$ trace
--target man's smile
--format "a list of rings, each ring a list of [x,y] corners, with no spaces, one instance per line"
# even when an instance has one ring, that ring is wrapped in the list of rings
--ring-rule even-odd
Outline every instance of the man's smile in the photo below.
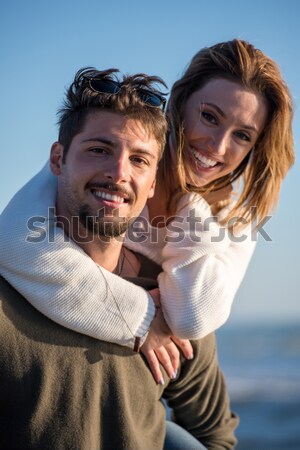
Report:
[[[96,197],[102,199],[107,200],[114,203],[120,203],[120,204],[124,203],[128,203],[128,198],[121,197],[120,195],[106,192],[102,190],[91,189],[92,194]]]
[[[130,193],[127,189],[121,186],[116,184],[100,183],[95,184],[89,183],[87,188],[98,202],[100,201],[103,205],[115,208],[117,208],[124,204],[129,204],[133,203],[134,199],[134,195]]]

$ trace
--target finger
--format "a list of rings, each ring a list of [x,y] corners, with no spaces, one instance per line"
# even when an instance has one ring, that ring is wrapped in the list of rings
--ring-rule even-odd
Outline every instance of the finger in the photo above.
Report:
[[[154,350],[157,357],[162,366],[164,367],[169,377],[172,379],[176,378],[176,369],[174,368],[169,355],[165,347],[161,347]]]
[[[180,359],[180,353],[177,346],[176,346],[174,342],[172,342],[164,347],[166,348],[166,349],[168,353],[173,367],[175,372],[177,372],[179,367]]]
[[[156,289],[153,289],[147,292],[151,295],[155,305],[158,306],[162,305],[161,304],[160,299],[160,292],[158,288],[154,288]]]
[[[157,384],[163,385],[164,383],[163,375],[162,374],[157,356],[153,350],[141,350],[144,355],[145,356],[150,367],[150,369]]]
[[[193,359],[193,348],[189,340],[185,339],[180,339],[174,336],[172,336],[172,341],[179,347],[186,359]]]

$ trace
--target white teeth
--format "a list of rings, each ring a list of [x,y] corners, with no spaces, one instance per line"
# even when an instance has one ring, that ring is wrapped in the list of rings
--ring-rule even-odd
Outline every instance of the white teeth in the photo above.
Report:
[[[94,191],[94,193],[97,197],[105,199],[111,201],[115,202],[122,203],[124,202],[124,198],[120,197],[116,195],[110,194],[106,192],[98,191]]]
[[[210,167],[214,167],[217,163],[217,161],[209,160],[211,159],[207,158],[199,153],[193,150],[192,151],[192,152],[194,156],[201,164],[203,166],[207,168]]]

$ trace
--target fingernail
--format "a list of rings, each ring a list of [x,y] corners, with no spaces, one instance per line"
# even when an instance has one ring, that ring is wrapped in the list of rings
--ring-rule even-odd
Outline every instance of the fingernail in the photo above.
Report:
[[[165,379],[161,378],[158,383],[158,384],[162,385],[166,384],[164,382],[164,380]]]
[[[174,371],[171,377],[171,379],[176,379],[177,375],[177,371]]]
[[[193,353],[191,354],[187,357],[188,360],[192,360],[194,358],[194,354]]]

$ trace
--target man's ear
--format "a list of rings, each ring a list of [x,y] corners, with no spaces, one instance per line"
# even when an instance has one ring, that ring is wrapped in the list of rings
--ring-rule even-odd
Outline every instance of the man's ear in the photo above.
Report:
[[[156,178],[155,178],[151,186],[150,190],[148,194],[148,199],[153,197],[155,192],[156,180]]]
[[[62,169],[63,149],[63,145],[58,142],[53,143],[53,144],[51,148],[50,157],[50,167],[53,174],[57,176],[61,175]]]

